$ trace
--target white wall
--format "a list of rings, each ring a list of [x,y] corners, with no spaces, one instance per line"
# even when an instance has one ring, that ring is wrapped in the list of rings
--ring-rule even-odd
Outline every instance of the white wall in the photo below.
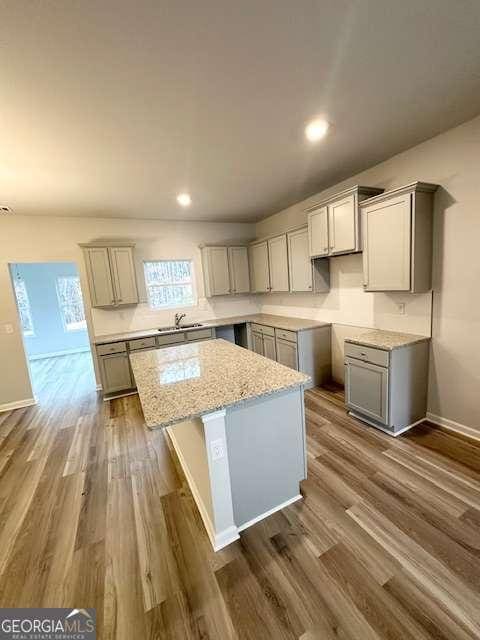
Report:
[[[85,267],[82,252],[78,244],[98,240],[128,240],[136,243],[137,271],[141,293],[145,301],[144,285],[141,278],[142,260],[168,258],[193,258],[199,305],[185,310],[192,321],[215,317],[258,312],[258,306],[254,296],[223,297],[211,302],[205,301],[199,244],[203,242],[221,242],[247,240],[254,236],[254,226],[250,224],[232,223],[179,222],[140,220],[1,216],[0,221],[0,360],[3,364],[0,379],[0,407],[8,403],[19,402],[32,397],[22,340],[8,268],[10,262],[72,261],[78,263],[90,332],[95,335],[161,326],[172,322],[175,309],[154,311],[144,302],[135,307],[113,310],[90,309]],[[5,327],[12,324],[15,332],[7,333]]]
[[[480,430],[480,299],[479,295],[480,267],[480,116],[466,123],[419,145],[291,207],[257,223],[257,236],[268,235],[303,223],[306,219],[305,208],[320,199],[344,188],[358,184],[389,189],[418,180],[441,184],[435,196],[434,233],[434,258],[433,335],[430,366],[429,395],[429,411],[433,414]],[[429,334],[430,295],[412,295],[366,294],[361,289],[360,256],[331,259],[333,288],[331,293],[322,297],[288,295],[283,297],[263,296],[262,311],[280,313],[288,310],[301,316],[330,320],[336,323],[357,325],[350,330],[358,333],[358,326],[371,326]],[[342,355],[341,344],[350,329],[334,326],[335,372],[340,376]],[[406,302],[406,316],[399,316],[394,304],[400,300]]]

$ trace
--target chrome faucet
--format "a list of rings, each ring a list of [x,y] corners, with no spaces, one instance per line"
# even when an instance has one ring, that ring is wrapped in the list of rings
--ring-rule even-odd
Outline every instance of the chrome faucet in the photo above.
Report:
[[[184,313],[176,313],[175,316],[174,322],[176,330],[180,328],[180,324],[182,320],[182,319],[186,317],[186,314]]]

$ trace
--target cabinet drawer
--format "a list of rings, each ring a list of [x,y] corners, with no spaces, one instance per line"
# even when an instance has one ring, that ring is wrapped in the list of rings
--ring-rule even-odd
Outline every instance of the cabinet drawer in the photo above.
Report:
[[[186,339],[187,341],[191,341],[207,339],[212,337],[212,329],[208,328],[210,329],[204,329],[192,331],[187,331],[186,334]]]
[[[252,331],[255,331],[262,334],[262,335],[266,335],[274,337],[275,336],[275,332],[274,328],[269,326],[252,323],[251,326]]]
[[[158,346],[177,344],[181,343],[185,341],[185,334],[179,331],[178,333],[163,335],[156,337],[156,342]]]
[[[389,367],[389,352],[384,350],[355,344],[347,342],[345,342],[345,356],[354,358],[375,364],[384,367]]]
[[[128,343],[129,350],[133,351],[134,350],[149,348],[155,348],[156,344],[155,337],[151,336],[153,337],[149,337],[141,339],[130,340]]]
[[[297,334],[294,332],[281,329],[275,329],[275,333],[276,337],[291,342],[296,343],[297,341]]]
[[[102,344],[96,346],[96,350],[98,355],[107,355],[117,353],[126,352],[126,342],[116,342],[114,343]]]

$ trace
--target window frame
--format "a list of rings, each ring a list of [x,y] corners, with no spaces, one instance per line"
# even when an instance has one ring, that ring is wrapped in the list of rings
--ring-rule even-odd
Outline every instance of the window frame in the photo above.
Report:
[[[13,282],[15,297],[18,313],[22,335],[27,338],[36,337],[35,329],[28,292],[25,281],[22,275],[21,277],[14,276],[13,278],[14,282]],[[17,293],[17,283],[21,282],[23,288],[23,292],[26,302],[26,307],[25,311],[28,316],[32,329],[26,331],[23,326],[23,322],[22,311],[20,306],[19,299]]]
[[[58,306],[64,330],[64,332],[69,334],[87,330],[87,326],[86,317],[80,278],[78,275],[67,275],[65,276],[57,276],[55,279],[55,284]],[[81,326],[69,328],[65,316],[64,309],[67,305],[62,303],[59,288],[59,280],[77,280],[79,286],[81,307],[83,311],[84,319]]]
[[[151,310],[158,311],[169,309],[179,309],[190,308],[198,306],[198,298],[196,284],[194,261],[192,258],[168,258],[166,259],[160,258],[158,259],[147,259],[143,260],[143,273],[148,306]],[[174,262],[182,262],[189,263],[190,267],[190,282],[188,283],[181,282],[177,283],[171,283],[164,285],[157,285],[155,286],[170,286],[190,284],[192,288],[192,302],[187,304],[171,304],[159,306],[153,306],[150,294],[150,286],[147,280],[146,267],[146,263],[172,263]]]

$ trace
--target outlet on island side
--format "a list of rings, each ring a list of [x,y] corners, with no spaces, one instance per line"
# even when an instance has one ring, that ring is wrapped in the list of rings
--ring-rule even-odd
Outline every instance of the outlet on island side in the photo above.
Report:
[[[401,303],[397,303],[398,312],[400,315],[404,315],[405,313],[405,306],[406,306],[404,302],[399,302]]]
[[[212,440],[210,444],[210,447],[212,460],[218,460],[223,458],[224,456],[224,450],[223,441],[220,437],[220,439]]]

